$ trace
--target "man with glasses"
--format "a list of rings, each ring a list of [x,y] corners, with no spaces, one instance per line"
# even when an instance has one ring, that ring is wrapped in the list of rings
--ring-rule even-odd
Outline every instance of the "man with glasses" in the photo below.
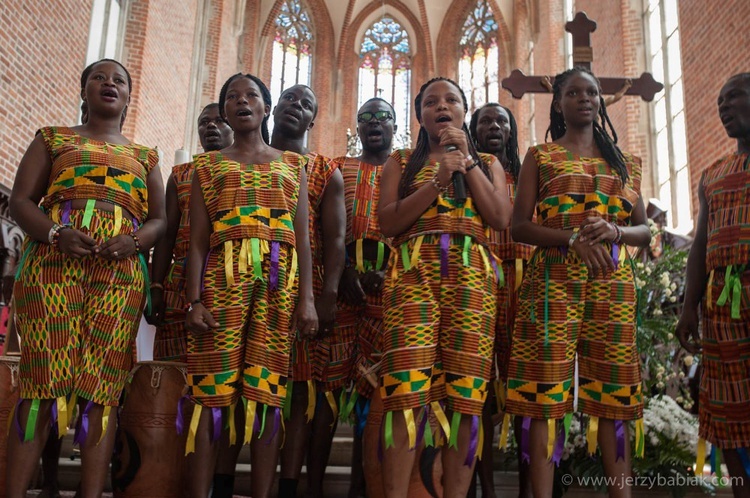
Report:
[[[335,334],[352,344],[349,363],[350,373],[354,386],[343,406],[343,417],[353,417],[356,422],[349,496],[363,496],[362,437],[370,400],[377,383],[377,366],[381,350],[382,314],[382,289],[390,248],[378,225],[377,208],[382,167],[391,153],[393,136],[397,129],[394,108],[382,98],[373,98],[364,103],[357,115],[357,130],[362,146],[362,154],[357,157],[340,157],[333,160],[343,174],[346,209],[346,238],[347,262],[339,287],[339,303]]]

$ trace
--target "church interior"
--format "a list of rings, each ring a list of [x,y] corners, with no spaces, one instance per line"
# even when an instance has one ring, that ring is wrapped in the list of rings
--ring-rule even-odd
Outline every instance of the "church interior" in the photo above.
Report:
[[[423,83],[438,75],[458,81],[468,97],[470,112],[487,102],[498,102],[512,110],[517,120],[521,157],[528,147],[546,141],[551,95],[542,80],[580,63],[589,67],[601,80],[620,148],[643,159],[642,198],[656,199],[666,213],[665,225],[676,234],[691,235],[698,210],[697,185],[704,169],[735,146],[725,134],[715,104],[722,85],[731,75],[750,70],[750,3],[746,0],[61,0],[4,0],[0,9],[0,262],[3,272],[0,308],[10,301],[14,272],[21,255],[23,234],[8,214],[8,200],[20,159],[40,126],[78,124],[81,116],[80,74],[89,63],[105,57],[121,61],[133,77],[133,91],[122,133],[137,143],[158,148],[164,179],[177,158],[201,152],[195,123],[203,106],[218,101],[219,90],[228,77],[238,72],[255,74],[268,84],[274,101],[284,88],[301,83],[313,88],[320,106],[308,139],[310,149],[332,157],[357,152],[356,113],[361,104],[374,96],[393,103],[398,126],[394,147],[412,146],[420,126],[414,111],[414,98]]]

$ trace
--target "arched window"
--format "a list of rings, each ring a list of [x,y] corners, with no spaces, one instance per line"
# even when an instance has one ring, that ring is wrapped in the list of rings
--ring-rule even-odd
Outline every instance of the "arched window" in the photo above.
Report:
[[[394,147],[409,147],[410,88],[411,66],[409,41],[407,31],[391,17],[385,16],[373,24],[366,32],[360,50],[358,108],[370,98],[379,97],[391,103],[396,111],[396,122],[399,131],[394,139]]]
[[[488,102],[498,100],[499,92],[498,64],[499,60],[498,43],[498,25],[486,0],[479,0],[469,14],[462,28],[463,36],[460,42],[461,57],[459,63],[459,83],[466,94],[469,101],[470,112]]]
[[[273,45],[272,64],[272,74],[270,88],[273,99],[277,99],[283,90],[296,84],[302,84],[309,85],[311,78],[311,59],[314,28],[307,10],[303,3],[299,0],[284,0],[275,22],[275,37]]]

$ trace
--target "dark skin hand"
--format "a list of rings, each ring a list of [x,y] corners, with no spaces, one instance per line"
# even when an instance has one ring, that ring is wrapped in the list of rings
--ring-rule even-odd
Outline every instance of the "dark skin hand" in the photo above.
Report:
[[[676,327],[676,336],[681,346],[691,354],[697,354],[701,352],[701,338],[699,330],[699,316],[698,309],[705,291],[707,275],[706,266],[707,231],[708,215],[708,203],[702,181],[698,190],[700,206],[696,227],[695,239],[689,253],[687,264],[685,297],[681,315]]]
[[[339,286],[339,293],[343,301],[350,306],[361,306],[365,304],[366,295],[359,277],[359,273],[354,266],[350,266],[345,268],[342,274]]]
[[[326,187],[321,205],[320,213],[323,243],[323,258],[324,276],[322,293],[315,299],[315,306],[319,321],[320,329],[317,338],[323,338],[333,332],[337,307],[338,289],[345,262],[345,247],[346,217],[344,198],[344,186],[342,173],[337,169],[333,174]]]
[[[177,188],[174,177],[170,175],[166,191],[166,204],[167,226],[165,236],[159,239],[154,248],[152,259],[152,270],[151,278],[154,283],[164,283],[171,261],[180,221],[180,215],[177,194]],[[151,287],[151,299],[152,303],[151,314],[144,315],[149,324],[157,326],[162,325],[166,306],[164,299],[164,292],[161,287]]]
[[[377,271],[371,270],[366,272],[362,275],[360,280],[363,288],[366,294],[371,295],[376,294],[381,291],[385,276],[385,271]]]

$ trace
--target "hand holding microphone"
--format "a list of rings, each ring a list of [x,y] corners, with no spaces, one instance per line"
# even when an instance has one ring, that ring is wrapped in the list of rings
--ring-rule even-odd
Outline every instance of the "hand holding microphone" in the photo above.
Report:
[[[452,183],[453,183],[455,199],[461,203],[465,202],[467,196],[466,191],[466,186],[464,176],[461,172],[455,171],[452,175]],[[448,144],[445,148],[446,153],[452,152],[458,150],[458,147],[452,144]]]
[[[460,203],[466,202],[467,194],[466,182],[464,175],[465,162],[466,152],[468,148],[466,134],[463,129],[453,127],[449,127],[442,130],[440,134],[441,144],[444,146],[445,156],[459,150],[462,152],[461,160],[464,164],[456,168],[452,166],[447,169],[454,171],[451,176],[454,189],[454,199]]]

